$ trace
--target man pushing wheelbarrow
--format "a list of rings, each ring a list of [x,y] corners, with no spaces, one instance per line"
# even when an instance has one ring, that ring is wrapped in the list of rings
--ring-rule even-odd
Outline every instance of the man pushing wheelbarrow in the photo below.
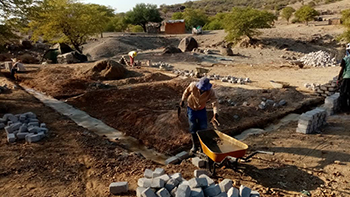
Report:
[[[185,100],[187,100],[187,113],[190,127],[189,129],[192,136],[192,147],[189,153],[194,154],[198,150],[199,140],[198,141],[197,131],[206,130],[208,125],[207,120],[206,103],[211,102],[213,109],[213,117],[211,122],[215,125],[220,125],[218,121],[218,106],[217,97],[215,92],[212,88],[212,84],[211,84],[209,79],[205,77],[202,77],[199,82],[192,82],[185,90],[182,96],[182,99],[180,105],[183,108],[185,105]]]

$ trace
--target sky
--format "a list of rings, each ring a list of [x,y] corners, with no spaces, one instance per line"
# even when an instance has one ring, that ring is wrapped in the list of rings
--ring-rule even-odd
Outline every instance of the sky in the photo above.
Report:
[[[182,3],[186,2],[186,0],[146,0],[142,1],[138,0],[81,0],[82,2],[87,3],[92,3],[109,6],[117,10],[115,11],[118,12],[126,12],[132,9],[136,4],[140,3],[144,3],[157,4],[158,6],[162,4],[166,4],[169,5],[173,4]]]

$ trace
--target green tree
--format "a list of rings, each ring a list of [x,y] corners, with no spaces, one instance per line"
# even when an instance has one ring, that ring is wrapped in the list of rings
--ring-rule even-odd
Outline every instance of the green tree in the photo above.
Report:
[[[32,0],[0,0],[0,44],[3,44],[15,38],[17,38],[16,34],[12,33],[15,31],[19,31],[20,30],[27,25],[28,21],[27,20],[27,13],[29,13],[33,2]]]
[[[236,42],[240,40],[243,36],[247,36],[251,40],[253,36],[261,34],[257,29],[260,28],[270,28],[273,26],[274,22],[278,18],[273,14],[266,11],[262,11],[250,8],[241,8],[235,7],[231,12],[227,14],[224,20],[224,28],[227,33],[226,40],[228,41],[232,41]]]
[[[115,15],[114,12],[116,11],[112,8],[107,6],[96,4],[87,4],[87,6],[91,6],[92,9],[97,11],[98,15],[97,17],[100,19],[100,22],[97,24],[96,25],[100,26],[100,30],[101,38],[103,37],[103,31],[105,31],[107,27],[110,23],[110,22]]]
[[[219,13],[217,14],[209,19],[210,22],[207,23],[203,28],[203,29],[208,30],[220,30],[224,28],[224,26],[223,22],[226,16],[226,13]]]
[[[29,26],[31,31],[33,32],[32,37],[33,40],[38,40],[40,37],[53,43],[62,42],[67,42],[74,46],[74,48],[80,52],[82,52],[79,47],[86,42],[89,37],[101,32],[101,29],[105,27],[105,13],[101,13],[96,6],[92,6],[88,4],[78,3],[74,0],[43,0],[37,7],[38,12],[31,14]]]
[[[201,10],[200,9],[196,9],[186,8],[184,12],[183,13],[183,19],[185,19],[186,28],[188,29],[192,29],[192,27],[200,26],[204,26],[209,20],[207,15]]]
[[[141,4],[138,4],[130,11],[126,13],[127,21],[131,24],[136,25],[140,25],[143,29],[145,33],[146,31],[146,24],[150,22],[160,22],[163,20],[162,19],[159,12],[157,8],[157,5],[140,3]]]
[[[173,20],[185,19],[184,18],[184,16],[182,12],[177,12],[173,13],[173,14],[171,18]]]
[[[299,21],[307,23],[305,24],[307,25],[309,21],[313,20],[315,16],[318,16],[319,14],[316,10],[311,7],[307,5],[305,5],[303,6],[295,12],[295,17],[298,18]]]
[[[348,10],[343,10],[342,13],[342,19],[341,17],[342,24],[346,29],[342,35],[341,33],[340,39],[344,39],[346,42],[350,42],[350,9],[346,9]]]
[[[127,21],[125,17],[125,13],[118,13],[113,17],[107,25],[105,31],[110,32],[124,32],[128,27]]]
[[[291,7],[286,7],[282,9],[281,13],[281,17],[287,20],[288,24],[291,17],[295,11],[295,9]]]

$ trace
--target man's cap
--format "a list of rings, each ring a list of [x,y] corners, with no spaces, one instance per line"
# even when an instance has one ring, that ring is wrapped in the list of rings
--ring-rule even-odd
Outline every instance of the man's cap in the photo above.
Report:
[[[204,77],[200,79],[200,80],[196,85],[197,88],[203,91],[207,91],[211,89],[212,85],[210,82],[210,79],[206,78],[208,77]]]

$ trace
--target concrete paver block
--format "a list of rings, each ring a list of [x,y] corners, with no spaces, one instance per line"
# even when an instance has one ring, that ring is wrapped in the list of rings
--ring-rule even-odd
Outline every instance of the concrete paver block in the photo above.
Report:
[[[138,197],[142,197],[142,192],[148,188],[137,187],[136,192],[136,196]]]
[[[180,162],[179,158],[174,156],[175,157],[171,157],[169,158],[165,161],[166,165],[171,164],[175,164],[179,162]]]
[[[128,191],[128,182],[114,182],[109,185],[110,194],[111,193],[115,195],[125,193],[129,192]]]
[[[39,132],[44,132],[42,133],[47,134],[48,133],[48,129],[46,128],[39,128]]]
[[[37,118],[36,114],[32,112],[28,112],[23,114],[24,115],[28,118],[32,118],[33,119]]]
[[[173,190],[172,189],[170,193],[172,197],[176,197],[176,192],[178,188],[176,186]]]
[[[219,185],[222,192],[226,192],[227,193],[229,189],[233,187],[233,181],[230,179],[223,179],[225,180],[221,181]]]
[[[29,126],[28,129],[29,132],[32,133],[38,133],[40,130],[40,128],[36,126]]]
[[[4,129],[6,125],[4,123],[0,123],[0,129]]]
[[[204,174],[208,176],[210,176],[210,173],[206,170],[204,170],[198,169],[194,171],[194,177],[198,178],[200,175]]]
[[[202,189],[203,188],[192,188],[191,193],[191,197],[204,197],[204,193]]]
[[[181,183],[183,179],[181,173],[176,173],[172,175],[171,176],[172,179],[176,179],[179,183]]]
[[[176,193],[175,194],[176,197],[190,197],[191,193],[191,190],[189,186],[187,185],[180,185],[177,189]]]
[[[239,190],[236,188],[233,187],[229,189],[227,193],[228,195],[228,197],[239,197]]]
[[[158,197],[170,197],[171,196],[167,189],[163,188],[161,189],[156,193]]]
[[[165,174],[165,173],[164,169],[160,168],[156,168],[153,172],[153,177],[152,175],[153,178],[158,177],[164,174]]]
[[[30,134],[25,136],[25,140],[29,143],[34,143],[40,141],[42,138],[42,136],[38,134]]]
[[[165,187],[168,191],[171,191],[178,186],[180,182],[177,180],[172,178],[170,179],[166,182]]]
[[[146,169],[144,173],[144,177],[148,178],[152,178],[153,171],[149,169]]]
[[[200,178],[206,178],[208,185],[209,186],[215,184],[215,182],[208,176],[209,175],[203,174],[198,177]]]
[[[221,189],[220,189],[219,185],[215,184],[216,185],[212,185],[204,189],[204,194],[207,196],[215,196],[220,194],[221,193]]]
[[[148,188],[144,190],[141,195],[143,197],[157,197],[157,196],[154,191],[150,188]]]
[[[26,133],[28,131],[27,124],[21,124],[23,125],[19,128],[19,132],[22,133]]]
[[[20,140],[26,139],[25,138],[26,134],[27,135],[31,133],[25,132],[20,132],[16,134],[17,138]]]
[[[1,118],[0,119],[0,123],[5,123],[3,124],[7,123],[7,119]]]
[[[164,180],[165,183],[169,181],[167,180],[170,180],[170,176],[167,174],[162,174],[164,175],[157,177],[159,178],[163,180]]]
[[[159,178],[153,178],[151,182],[151,188],[154,188],[158,189],[164,187],[165,183],[164,180],[163,180]]]
[[[42,128],[46,128],[46,124],[45,123],[41,123],[40,126]]]
[[[189,184],[191,188],[205,187],[208,186],[208,183],[206,178],[191,178],[193,179],[189,180]]]
[[[18,122],[19,121],[17,117],[13,115],[11,115],[7,117],[8,120],[13,122],[14,123]]]
[[[12,133],[13,133],[12,127],[10,126],[5,126],[5,128],[4,128],[7,134]]]
[[[11,125],[11,127],[12,131],[19,130],[22,125],[22,123],[18,122]]]
[[[151,187],[152,181],[152,179],[144,178],[140,178],[138,181],[138,186],[141,187],[146,188]]]
[[[23,115],[20,115],[19,119],[20,121],[24,121],[28,118],[26,116],[22,114]]]
[[[7,141],[10,143],[12,143],[16,141],[16,137],[15,134],[11,133],[8,133],[7,136]]]
[[[195,157],[193,158],[192,159],[192,164],[197,167],[200,168],[205,168],[206,166],[206,161],[202,159],[198,158],[200,157]]]
[[[241,185],[240,188],[240,193],[239,191],[240,197],[250,197],[251,191],[251,189],[243,185]]]
[[[29,121],[28,126],[35,126],[39,127],[39,122],[30,122]]]
[[[33,119],[34,118],[29,118],[29,122],[38,122],[39,124],[39,120],[35,118]]]
[[[260,197],[260,196],[259,192],[255,191],[251,191],[250,196],[251,197]]]
[[[227,193],[225,192],[223,192],[219,194],[214,197],[228,197]]]
[[[189,153],[185,151],[183,151],[179,153],[174,157],[177,157],[181,160],[187,159],[189,157]]]

